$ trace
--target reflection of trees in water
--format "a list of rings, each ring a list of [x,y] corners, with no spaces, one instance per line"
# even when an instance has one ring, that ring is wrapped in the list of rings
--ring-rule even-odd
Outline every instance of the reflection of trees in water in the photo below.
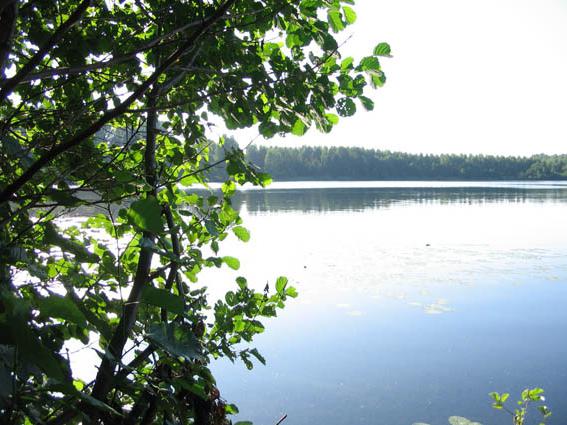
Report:
[[[80,217],[92,217],[101,214],[108,216],[111,214],[114,218],[118,217],[119,210],[129,206],[132,201],[131,199],[124,199],[120,204],[116,203],[112,204],[98,202],[100,201],[100,196],[92,192],[79,192],[76,196],[88,204],[68,209],[57,208],[54,213],[56,216],[64,211],[65,211],[65,218]]]
[[[469,188],[323,188],[303,189],[274,189],[239,191],[233,199],[233,205],[236,210],[240,210],[244,203],[250,213],[289,211],[327,212],[332,211],[358,211],[368,209],[386,208],[396,204],[475,204],[505,202],[519,203],[530,202],[567,202],[567,189]],[[122,204],[81,206],[66,213],[67,217],[89,217],[98,214],[108,215],[109,209],[114,217],[118,216],[119,209],[127,207],[130,201],[124,200]],[[97,199],[93,194],[85,194],[81,197],[92,202]]]
[[[360,210],[384,208],[397,204],[477,204],[506,202],[510,203],[541,202],[567,202],[567,190],[510,189],[494,188],[379,188],[327,188],[323,189],[297,189],[263,190],[245,191],[237,194],[233,203],[236,209],[240,209],[244,203],[249,213],[288,211],[311,211],[315,212]]]

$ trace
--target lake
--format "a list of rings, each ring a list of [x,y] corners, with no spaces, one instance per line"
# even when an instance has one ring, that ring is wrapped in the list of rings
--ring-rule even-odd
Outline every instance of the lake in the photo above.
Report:
[[[247,244],[229,238],[221,247],[221,255],[234,255],[242,261],[239,272],[207,271],[199,280],[219,294],[236,275],[244,275],[259,288],[285,274],[300,293],[275,320],[267,322],[267,331],[256,339],[256,345],[269,363],[249,371],[242,365],[217,360],[213,366],[223,398],[240,406],[239,420],[251,420],[257,425],[274,425],[284,413],[289,415],[284,424],[323,424],[327,425],[370,424],[409,425],[416,422],[446,425],[448,416],[459,415],[487,424],[512,424],[511,417],[490,407],[489,391],[510,392],[512,404],[524,387],[542,386],[553,414],[548,423],[559,425],[567,420],[567,182],[310,182],[273,184],[268,190],[245,190],[237,195],[236,203],[253,238]]]

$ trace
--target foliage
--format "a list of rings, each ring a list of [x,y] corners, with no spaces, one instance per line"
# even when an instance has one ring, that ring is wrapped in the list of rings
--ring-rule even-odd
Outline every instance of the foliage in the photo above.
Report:
[[[546,419],[551,416],[551,412],[547,406],[543,403],[545,400],[544,395],[544,390],[540,388],[535,388],[531,389],[524,389],[521,394],[521,399],[516,403],[519,407],[511,411],[505,404],[511,394],[505,393],[492,392],[489,394],[493,401],[492,407],[499,410],[503,410],[511,415],[513,419],[513,425],[524,425],[528,410],[528,406],[533,403],[538,403],[537,410],[541,413],[542,419],[539,425],[544,425]],[[448,418],[449,425],[483,425],[462,416],[452,416]],[[412,425],[428,425],[428,424],[420,422]]]
[[[540,425],[544,424],[547,418],[551,417],[551,412],[547,406],[543,402],[545,401],[544,390],[540,388],[535,388],[531,389],[524,389],[521,394],[521,398],[516,403],[518,407],[511,411],[505,404],[511,394],[507,393],[503,393],[491,392],[490,395],[493,400],[492,406],[496,409],[503,410],[512,416],[513,420],[513,425],[524,425],[528,411],[528,406],[535,403],[537,404],[537,409],[541,416],[541,420]]]
[[[210,162],[211,126],[220,118],[228,129],[255,127],[266,138],[282,133],[304,134],[311,126],[328,133],[341,117],[353,115],[359,105],[371,110],[373,103],[365,94],[366,86],[380,87],[385,81],[378,56],[390,54],[389,46],[380,43],[372,54],[360,60],[341,56],[336,35],[357,19],[349,0],[210,0],[95,0],[0,1],[0,324],[0,423],[72,423],[139,424],[224,423],[237,408],[223,401],[208,366],[212,358],[240,359],[250,368],[254,359],[265,362],[260,353],[246,344],[264,329],[260,319],[273,316],[296,291],[281,277],[273,290],[255,291],[242,276],[228,288],[224,298],[212,300],[198,275],[204,268],[240,267],[237,259],[221,251],[220,243],[232,233],[244,242],[251,237],[230,200],[238,185],[248,182],[264,186],[271,179],[250,165],[236,146],[214,162]],[[218,163],[226,164],[226,178],[219,193],[206,194],[192,189],[207,183],[206,171]],[[93,381],[82,382],[76,363],[84,350],[95,350],[100,359]]]
[[[256,146],[252,145],[246,151],[247,158],[278,180],[318,179],[367,180],[394,179],[406,180],[439,179],[469,180],[474,179],[489,179],[493,180],[508,179],[567,179],[567,155],[535,155],[531,157],[513,157],[482,155],[449,155],[413,154],[352,147],[313,147],[305,146],[294,148]],[[224,175],[221,170],[214,170],[213,177],[221,180]],[[220,156],[223,150],[216,147],[214,155]]]

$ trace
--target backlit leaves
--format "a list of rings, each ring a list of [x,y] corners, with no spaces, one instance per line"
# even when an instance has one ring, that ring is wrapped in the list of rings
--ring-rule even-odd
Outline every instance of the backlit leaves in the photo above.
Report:
[[[160,233],[163,229],[163,224],[161,218],[161,207],[155,197],[150,196],[150,197],[133,202],[130,206],[126,213],[128,218],[133,225],[142,230],[154,233]]]
[[[172,313],[181,314],[184,312],[184,301],[183,297],[172,294],[171,292],[164,289],[156,288],[152,286],[147,286],[143,288],[141,298],[142,302],[160,307]]]
[[[38,298],[38,304],[39,310],[42,316],[47,317],[52,317],[66,320],[82,326],[86,326],[86,319],[84,315],[71,299],[57,295],[52,295],[45,298]]]
[[[292,134],[293,134],[297,136],[302,136],[306,131],[306,127],[304,123],[301,119],[298,118],[293,125],[291,130]]]
[[[364,71],[380,71],[381,69],[380,63],[378,59],[374,56],[370,56],[362,59],[359,66]]]
[[[338,100],[336,110],[337,108],[337,112],[340,116],[347,117],[354,115],[356,112],[356,106],[354,102],[351,98],[342,98]]]
[[[374,108],[374,101],[369,98],[364,96],[360,96],[359,99],[364,108],[368,111],[372,111]]]
[[[229,256],[224,256],[223,258],[222,256],[222,261],[229,267],[234,270],[238,270],[240,267],[240,262],[237,258]]]
[[[492,392],[488,394],[493,399],[492,407],[499,410],[503,410],[513,416],[515,425],[524,425],[525,423],[529,408],[534,404],[541,416],[541,420],[540,425],[544,425],[546,420],[551,416],[552,412],[545,404],[544,389],[535,387],[537,388],[526,388],[521,393],[521,398],[515,403],[517,407],[509,408],[505,404],[511,394],[505,393]]]
[[[172,356],[181,357],[187,360],[192,360],[200,357],[202,353],[202,349],[200,343],[190,329],[181,326],[175,323],[166,324],[162,323],[154,323],[149,326],[149,331],[147,335],[148,340],[158,345]]]
[[[198,277],[203,269],[223,266],[236,270],[241,266],[237,257],[221,256],[222,241],[232,234],[245,243],[251,238],[231,200],[240,184],[269,185],[272,177],[249,163],[239,145],[225,146],[215,158],[208,135],[219,119],[227,129],[256,128],[266,139],[281,134],[303,135],[311,127],[327,132],[356,110],[356,98],[368,110],[373,104],[364,91],[385,81],[377,56],[390,55],[389,45],[381,44],[362,62],[343,54],[335,35],[358,19],[350,1],[303,0],[282,5],[276,0],[223,2],[167,1],[105,2],[103,7],[89,7],[84,14],[73,15],[86,1],[56,0],[21,4],[4,69],[29,74],[0,99],[1,137],[6,147],[1,156],[0,189],[18,187],[6,196],[11,201],[1,205],[0,249],[0,274],[9,281],[0,301],[2,341],[17,358],[11,407],[23,423],[48,423],[78,404],[113,417],[131,413],[149,390],[157,402],[153,423],[193,423],[190,395],[208,399],[217,385],[207,366],[211,358],[225,356],[251,367],[254,361],[266,361],[258,351],[243,344],[265,330],[260,318],[274,317],[287,298],[298,295],[284,277],[276,280],[275,291],[254,292],[242,277],[213,305]],[[88,344],[91,339],[97,340],[97,352],[117,375],[108,392],[113,402],[76,379],[69,365],[81,350],[65,355],[70,341]],[[219,191],[207,185],[218,165],[226,165]],[[75,15],[76,19],[54,44],[48,42],[59,26]],[[39,46],[46,46],[47,54],[30,63]],[[128,367],[122,348],[139,361]],[[110,341],[126,341],[118,350],[109,350]],[[126,422],[140,423],[143,417],[127,417]],[[229,11],[221,11],[219,4],[232,4]],[[202,30],[196,44],[190,39]],[[1,267],[10,263],[9,274]]]
[[[381,43],[380,43],[375,47],[373,51],[374,55],[381,56],[390,56],[391,54],[391,48],[389,44],[384,42],[383,42]]]
[[[343,6],[343,10],[346,22],[349,24],[353,24],[356,20],[357,16],[355,12],[351,7],[347,6]]]
[[[342,17],[340,11],[335,9],[330,9],[332,10],[329,10],[327,15],[329,24],[334,32],[339,32],[344,29],[344,25],[342,19]]]
[[[278,277],[278,278],[276,281],[276,291],[279,293],[284,293],[286,287],[288,283],[288,279],[285,277]]]
[[[250,233],[245,227],[239,226],[235,226],[232,230],[235,235],[241,240],[244,242],[248,242],[250,239]]]

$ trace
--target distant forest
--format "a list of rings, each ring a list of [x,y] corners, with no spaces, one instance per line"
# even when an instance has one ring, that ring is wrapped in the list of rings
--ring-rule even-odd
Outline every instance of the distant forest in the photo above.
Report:
[[[413,154],[352,147],[306,147],[290,148],[253,146],[246,148],[246,157],[261,170],[270,173],[275,180],[283,181],[304,180],[500,180],[515,179],[552,180],[567,179],[567,155],[535,155],[531,157],[451,154],[434,155],[430,154]],[[224,156],[223,148],[213,147],[210,162],[216,161]],[[213,178],[221,180],[226,175],[223,170],[216,167],[211,173]],[[229,149],[235,143],[227,139],[224,149]]]

